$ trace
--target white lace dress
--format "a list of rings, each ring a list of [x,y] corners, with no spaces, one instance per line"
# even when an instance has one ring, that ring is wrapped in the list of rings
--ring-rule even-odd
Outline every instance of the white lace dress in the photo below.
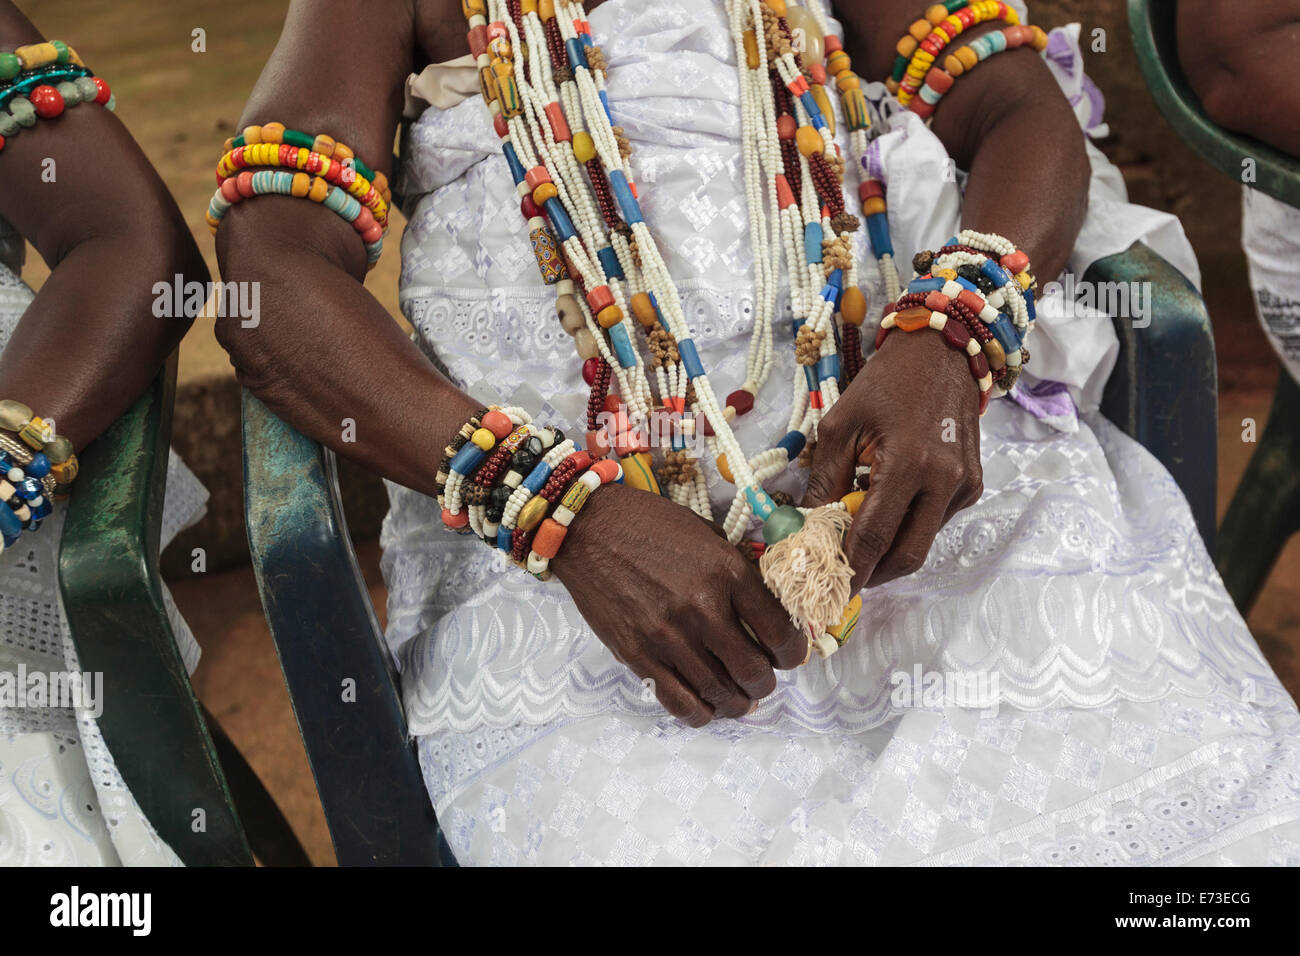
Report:
[[[445,533],[432,500],[394,485],[383,537],[390,643],[402,666],[406,710],[431,796],[453,851],[463,863],[1300,863],[1300,717],[1228,599],[1177,486],[1156,460],[1095,412],[1117,346],[1108,317],[1064,306],[1060,292],[1044,297],[1022,397],[996,401],[981,424],[985,495],[942,529],[921,572],[867,592],[859,632],[842,652],[780,676],[779,689],[749,716],[693,730],[672,719],[597,639],[561,586],[502,569],[485,545]],[[609,57],[611,109],[633,143],[645,217],[660,240],[714,388],[724,395],[742,382],[753,299],[738,141],[737,76],[721,4],[667,0],[651,5],[611,0],[590,13],[593,32]],[[411,130],[404,187],[413,201],[403,245],[402,306],[422,347],[477,399],[522,405],[578,433],[587,401],[572,344],[553,316],[553,294],[540,284],[510,179],[478,97],[422,114]],[[871,156],[887,183],[893,240],[901,262],[955,233],[962,203],[939,141],[910,112],[890,119]],[[1127,204],[1119,173],[1089,146],[1094,171],[1089,214],[1069,267],[1080,277],[1090,263],[1143,238],[1197,282],[1196,262],[1175,218]],[[780,340],[772,382],[736,429],[744,448],[762,449],[783,431],[793,351]],[[897,693],[911,675],[985,678],[996,706],[980,710]],[[1089,128],[1101,121],[1082,89],[1075,30],[1056,35],[1052,68]],[[871,258],[861,248],[872,315],[885,301]],[[796,466],[773,484],[799,494],[805,476]],[[715,507],[729,500],[730,487],[710,473]]]
[[[179,865],[180,861],[155,832],[123,782],[90,711],[63,707],[0,706],[0,866]],[[58,584],[58,550],[63,528],[64,508],[58,507],[39,529],[0,554],[0,669],[13,683],[20,674],[81,673],[64,614]],[[161,546],[203,515],[208,494],[173,452],[169,460]],[[0,263],[0,351],[4,348],[34,294],[9,268]],[[194,670],[200,650],[164,587],[165,604],[187,669]]]

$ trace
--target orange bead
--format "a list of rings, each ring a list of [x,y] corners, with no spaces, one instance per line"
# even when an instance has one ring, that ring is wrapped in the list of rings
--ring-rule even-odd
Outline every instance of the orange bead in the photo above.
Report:
[[[500,411],[489,411],[481,420],[482,427],[490,430],[498,441],[504,439],[514,430],[514,426],[509,417]]]
[[[653,328],[658,321],[658,317],[653,304],[648,294],[642,292],[633,295],[630,301],[630,306],[634,316],[641,325],[646,328]]]
[[[600,477],[603,483],[611,483],[617,480],[619,469],[618,463],[610,459],[603,459],[594,464],[591,469],[593,473]]]
[[[898,328],[907,332],[916,331],[928,327],[930,322],[930,311],[922,307],[913,307],[898,313],[895,318],[895,323]]]
[[[867,312],[867,305],[865,297],[861,290],[855,286],[850,286],[844,290],[840,305],[841,314],[845,323],[855,326],[861,326],[865,320]]]
[[[540,556],[549,560],[556,556],[565,537],[568,529],[552,518],[547,517],[538,529],[532,543],[532,550]]]
[[[824,144],[821,134],[811,126],[800,126],[796,133],[796,144],[801,154],[806,158],[824,152]]]

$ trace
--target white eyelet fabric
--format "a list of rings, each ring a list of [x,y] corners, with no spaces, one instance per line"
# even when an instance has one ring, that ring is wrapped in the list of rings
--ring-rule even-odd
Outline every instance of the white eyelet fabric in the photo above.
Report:
[[[1300,862],[1300,768],[1294,740],[1300,718],[1228,598],[1175,483],[1157,461],[1095,411],[1117,347],[1109,316],[1067,305],[1058,290],[1041,300],[1029,382],[1055,381],[1068,387],[1069,415],[1036,416],[1011,399],[996,401],[980,425],[985,495],[942,529],[921,572],[865,593],[861,623],[851,643],[831,658],[779,675],[779,689],[746,718],[691,730],[672,719],[595,637],[561,586],[502,569],[486,545],[445,533],[434,501],[393,484],[383,537],[390,643],[402,666],[406,711],[435,807],[462,863],[1059,863]],[[478,97],[420,115],[407,141],[403,186],[412,204],[403,246],[402,305],[420,344],[460,386],[481,400],[523,405],[575,435],[585,430],[580,363],[536,271],[512,182]],[[596,41],[608,54],[611,110],[633,144],[643,210],[679,286],[698,349],[720,395],[741,384],[753,305],[739,150],[738,84],[722,4],[666,0],[652,5],[610,0],[589,15]],[[900,265],[959,230],[962,185],[939,142],[911,112],[896,113],[879,84],[864,84],[884,131],[870,154],[886,181],[892,236]],[[1093,176],[1088,216],[1068,267],[1080,278],[1092,262],[1144,240],[1198,283],[1196,263],[1176,218],[1129,204],[1118,171],[1089,145]],[[996,677],[995,713],[897,702],[893,675],[915,673]],[[788,409],[789,325],[778,316],[774,379],[735,430],[751,454],[780,438]],[[861,231],[858,236],[870,316],[879,317],[884,293]],[[771,485],[800,495],[806,476],[796,465]],[[729,501],[728,486],[709,468],[715,507]],[[1079,70],[1053,71],[1078,85]]]

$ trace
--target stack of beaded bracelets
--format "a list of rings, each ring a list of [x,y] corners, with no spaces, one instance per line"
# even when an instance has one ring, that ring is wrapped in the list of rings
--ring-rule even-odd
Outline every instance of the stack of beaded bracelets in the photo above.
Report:
[[[436,481],[444,525],[459,533],[471,533],[505,554],[510,561],[542,580],[550,579],[549,562],[558,552],[572,521],[596,487],[623,480],[622,470],[616,461],[595,459],[556,429],[538,428],[522,409],[491,406],[476,413],[445,448]]]
[[[1001,21],[1013,26],[1019,23],[1018,15],[1001,0],[977,0],[973,4],[961,0],[949,0],[930,7],[923,18],[913,23],[908,32],[898,43],[896,60],[892,74],[886,81],[887,88],[898,95],[899,104],[906,105],[919,93],[927,73],[947,45],[964,31],[985,22]]]
[[[1001,395],[1012,388],[1029,356],[1023,344],[1036,318],[1033,294],[1035,281],[1029,271],[1028,257],[1003,237],[965,230],[937,252],[919,252],[912,262],[917,274],[898,301],[887,306],[874,345],[880,349],[892,328],[908,332],[929,328],[941,331],[948,346],[967,354],[970,370],[980,389],[979,412],[984,415],[995,387]]]
[[[95,102],[113,111],[116,102],[108,85],[86,68],[74,50],[60,40],[18,47],[13,53],[0,53],[0,152],[4,149],[7,139],[17,135],[22,129],[34,126],[37,119],[52,119],[62,114],[66,108],[85,102]]]
[[[1013,25],[980,37],[945,58],[943,68],[936,66],[930,69],[917,95],[906,105],[924,119],[929,118],[934,112],[942,98],[954,85],[957,77],[971,70],[981,62],[998,53],[1022,46],[1030,46],[1039,53],[1045,50],[1048,42],[1047,34],[1037,26]]]
[[[33,414],[30,408],[20,402],[5,400],[0,402],[0,467],[5,477],[0,479],[0,551],[14,544],[24,530],[35,531],[43,519],[51,513],[53,499],[65,496],[78,471],[78,463],[71,444],[67,439],[52,434],[48,423]]]
[[[383,238],[387,231],[391,192],[385,177],[362,163],[353,150],[324,133],[316,136],[285,128],[281,123],[247,127],[240,136],[227,140],[216,170],[218,188],[211,199],[205,218],[213,235],[230,206],[256,195],[276,194],[304,198],[325,206],[352,225],[365,245],[368,263],[372,268],[382,254]]]

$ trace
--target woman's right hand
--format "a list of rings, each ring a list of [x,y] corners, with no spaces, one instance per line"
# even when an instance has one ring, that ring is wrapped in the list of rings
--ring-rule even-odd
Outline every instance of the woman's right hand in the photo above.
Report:
[[[776,688],[774,669],[798,667],[807,657],[808,643],[775,596],[765,587],[758,570],[709,523],[666,498],[616,483],[595,492],[575,520],[551,567],[569,591],[583,617],[613,654],[643,680],[669,712],[692,726],[702,726],[714,717],[742,717]],[[746,633],[742,621],[753,631],[753,639]]]

